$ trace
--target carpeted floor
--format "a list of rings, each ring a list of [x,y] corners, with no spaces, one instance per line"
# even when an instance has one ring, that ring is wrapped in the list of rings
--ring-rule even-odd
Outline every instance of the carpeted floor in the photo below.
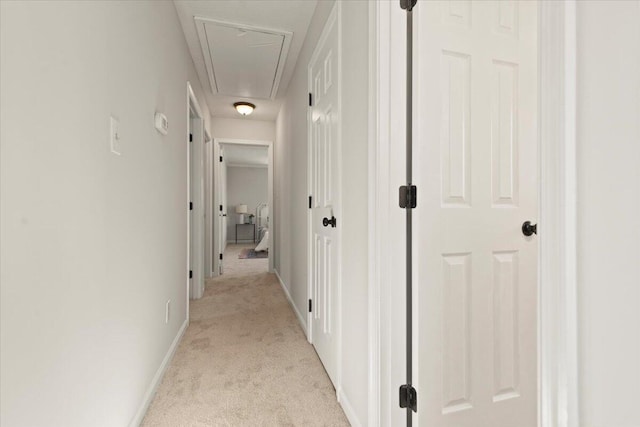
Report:
[[[243,249],[239,255],[239,259],[253,259],[268,258],[268,252],[257,252],[253,249],[247,248],[248,249]]]
[[[268,258],[240,259],[239,256],[243,249],[254,249],[257,244],[249,243],[233,244],[229,243],[226,248],[224,254],[223,271],[224,275],[242,275],[255,273],[268,272]]]
[[[314,350],[308,342],[275,276],[270,273],[245,273],[239,272],[207,281],[204,297],[191,303],[191,322],[142,424],[149,427],[204,426],[349,426],[335,396],[335,391]],[[258,262],[266,260],[251,259],[237,261]]]

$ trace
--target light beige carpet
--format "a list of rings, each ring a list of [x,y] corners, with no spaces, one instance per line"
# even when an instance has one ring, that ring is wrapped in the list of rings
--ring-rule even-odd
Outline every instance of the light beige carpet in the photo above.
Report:
[[[204,298],[191,303],[191,322],[142,424],[148,426],[347,426],[348,422],[336,399],[334,390],[312,346],[307,342],[302,330],[275,276],[269,273],[225,275],[207,282]]]
[[[268,258],[240,259],[238,258],[243,248],[244,249],[254,249],[258,244],[251,243],[231,244],[231,243],[227,245],[224,253],[223,268],[224,275],[243,275],[255,273],[268,272]]]

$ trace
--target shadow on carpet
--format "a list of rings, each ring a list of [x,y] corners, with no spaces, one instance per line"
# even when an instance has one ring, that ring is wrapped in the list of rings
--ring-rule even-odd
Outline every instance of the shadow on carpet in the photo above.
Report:
[[[242,249],[238,257],[240,259],[251,259],[268,258],[268,252],[266,251],[261,252],[257,252],[253,249],[245,248],[247,249]]]

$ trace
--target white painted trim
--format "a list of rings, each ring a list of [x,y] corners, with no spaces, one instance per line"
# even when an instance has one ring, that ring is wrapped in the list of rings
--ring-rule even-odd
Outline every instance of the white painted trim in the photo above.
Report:
[[[274,147],[272,141],[264,140],[251,140],[224,138],[214,138],[214,160],[220,157],[220,144],[230,144],[248,146],[258,146],[267,147],[268,151],[268,190],[267,188],[268,196],[269,214],[270,218],[269,223],[270,230],[269,241],[269,271],[273,273],[275,266],[275,241],[276,237],[275,228],[277,211],[274,205]],[[221,204],[219,198],[220,191],[219,166],[220,162],[214,161],[214,173],[215,179],[214,188],[215,196],[214,207]],[[214,242],[214,275],[218,276],[219,266],[219,258],[220,252],[218,246]],[[214,221],[214,237],[219,235],[220,231],[219,221]],[[231,165],[227,164],[228,168]]]
[[[342,5],[340,1],[336,1],[326,21],[322,32],[317,42],[311,57],[307,65],[307,82],[309,94],[313,92],[312,64],[316,63],[320,51],[319,47],[323,45],[330,34],[329,29],[334,24],[337,29],[337,35],[338,53],[337,58],[338,66],[337,81],[338,93],[337,114],[338,118],[337,163],[335,170],[338,190],[334,200],[334,212],[339,221],[343,216],[342,201],[342,68]],[[336,321],[337,337],[337,344],[336,388],[340,388],[342,375],[342,227],[336,229],[337,275],[336,291],[338,296]],[[307,298],[313,294],[312,269],[313,265],[312,252],[312,211],[308,208],[307,213]],[[311,140],[312,136],[311,123],[311,108],[307,108],[307,177],[308,195],[313,194],[311,186],[312,157]],[[312,313],[308,313],[307,317],[308,330],[307,337],[309,342],[313,345],[313,330]]]
[[[214,209],[213,170],[213,144],[205,128],[205,145],[204,149],[205,155],[205,166],[204,170],[205,184],[204,188],[205,194],[205,253],[204,257],[205,263],[205,279],[213,276],[213,234],[214,218],[218,218]]]
[[[265,140],[247,140],[243,139],[221,138],[214,138],[214,142],[228,144],[246,145],[253,146],[271,146],[273,141]]]
[[[336,393],[337,399],[341,406],[349,422],[352,427],[362,427],[362,424],[358,418],[356,413],[347,397],[347,396],[342,389],[343,388],[339,388]]]
[[[578,395],[576,240],[576,137],[575,133],[576,107],[576,0],[567,0],[563,2],[539,2],[539,90],[540,200],[539,345],[539,426],[544,427],[579,427]],[[389,92],[391,77],[389,65],[404,66],[390,62],[392,7],[400,7],[389,2],[376,2],[377,12],[370,15],[370,26],[376,25],[373,53],[377,66],[370,65],[371,94],[370,101],[375,112],[370,111],[369,184],[370,245],[369,250],[369,305],[370,313],[369,322],[370,360],[369,427],[384,425],[388,415],[380,410],[398,395],[382,396],[383,391],[397,385],[388,383],[390,379],[387,339],[390,333],[386,322],[389,308],[385,304],[389,289],[389,268],[386,261],[393,248],[393,237],[386,233],[390,209],[396,206],[395,194],[390,194],[390,117],[391,97]]]
[[[205,250],[205,225],[204,186],[205,164],[204,154],[205,138],[204,118],[201,107],[189,82],[187,82],[187,115],[187,133],[185,141],[187,149],[188,165],[188,183],[187,202],[193,202],[193,210],[191,211],[186,207],[189,227],[188,232],[188,240],[189,244],[187,268],[188,298],[197,299],[201,298],[204,292],[204,282],[206,273],[204,260]],[[191,129],[191,110],[196,116],[196,128]],[[192,187],[194,187],[199,193],[192,198]],[[190,268],[193,272],[193,279],[188,278]],[[191,245],[197,247],[197,251],[191,252]],[[189,142],[189,134],[193,134],[193,142]],[[191,161],[196,162],[200,166],[196,169]],[[191,225],[191,217],[195,219]],[[191,176],[199,172],[198,176]]]
[[[190,82],[187,82],[186,111],[186,117],[187,131],[185,137],[186,161],[186,198],[187,204],[190,198],[191,174],[191,149],[188,142],[190,130],[191,102],[191,98],[196,96],[195,95],[192,88]],[[186,222],[187,226],[186,233],[187,237],[186,242],[186,269],[184,273],[185,274],[186,290],[186,307],[187,319],[189,319],[190,313],[190,283],[189,272],[191,265],[191,229],[192,225],[190,219],[191,217],[189,209],[186,212]]]
[[[213,174],[213,141],[208,130],[205,125],[205,173],[206,178],[205,195],[208,200],[205,209],[205,240],[206,244],[205,253],[206,278],[210,278],[214,276],[213,271],[213,225],[215,214],[214,206],[213,187],[214,183]]]
[[[576,162],[576,4],[575,0],[567,0],[563,2],[539,2],[539,90],[540,206],[539,323],[538,328],[539,346],[539,424],[543,427],[579,427],[577,355],[577,254],[576,205],[577,185]]]
[[[377,1],[371,3],[369,9],[369,115],[368,170],[368,180],[370,184],[368,190],[368,272],[369,277],[368,294],[368,345],[369,349],[368,370],[368,426],[379,426],[381,417],[381,395],[380,378],[381,374],[380,353],[380,322],[381,318],[380,303],[380,271],[386,263],[380,262],[380,255],[376,243],[381,241],[381,230],[378,226],[382,213],[379,205],[380,199],[378,192],[382,186],[380,180],[384,178],[381,174],[379,151],[379,133],[382,129],[382,124],[379,117],[380,113],[386,109],[389,103],[389,99],[381,89],[380,78],[387,78],[385,67],[388,67],[388,62],[380,62],[387,59],[383,51],[389,47],[382,44],[386,41],[381,36],[382,32],[378,30],[384,23],[384,18],[380,17],[388,5]]]
[[[256,164],[252,164],[234,163],[227,163],[227,167],[246,168],[256,168],[267,169],[269,165]]]
[[[343,218],[342,185],[342,172],[343,168],[342,149],[343,110],[342,105],[343,94],[342,73],[343,42],[342,37],[342,1],[337,1],[329,18],[330,20],[332,14],[336,13],[336,19],[338,43],[338,74],[337,78],[338,92],[338,131],[337,146],[338,150],[337,161],[337,171],[338,190],[336,195],[337,205],[336,211],[339,218]],[[338,280],[336,286],[336,290],[338,297],[337,303],[338,307],[336,323],[337,335],[338,340],[337,347],[337,388],[341,389],[342,385],[342,371],[343,361],[342,342],[343,338],[342,329],[342,313],[343,309],[342,300],[342,277],[343,271],[342,266],[343,228],[338,226],[337,231],[337,274]]]
[[[307,334],[307,325],[304,319],[304,316],[300,313],[293,300],[287,287],[284,283],[276,268],[273,271],[277,278],[286,296],[288,301],[296,315],[297,318],[306,336]]]
[[[370,116],[375,114],[375,122],[371,123],[369,140],[370,170],[369,189],[370,200],[369,211],[369,243],[370,247],[369,260],[370,264],[369,295],[370,319],[369,323],[370,351],[369,382],[370,386],[377,386],[377,393],[370,389],[368,407],[369,418],[368,426],[375,427],[390,425],[390,409],[396,406],[395,384],[391,384],[390,354],[392,350],[390,343],[391,326],[387,318],[390,313],[390,293],[389,280],[392,276],[388,260],[389,254],[396,250],[402,250],[402,244],[391,236],[387,225],[390,220],[390,210],[397,206],[395,195],[390,193],[391,183],[390,153],[391,109],[391,36],[392,8],[398,4],[390,2],[376,2],[375,27],[376,25],[375,68],[377,75],[369,77],[375,87],[375,104],[370,106],[376,110]]]
[[[202,112],[202,110],[199,103],[194,91],[193,90],[191,85],[190,82],[187,82],[188,98],[192,104],[198,117],[199,117],[204,120],[204,116]]]
[[[189,324],[189,319],[187,318],[183,323],[168,350],[153,378],[135,415],[129,424],[129,427],[137,427],[142,422],[159,386],[166,371],[169,366]]]

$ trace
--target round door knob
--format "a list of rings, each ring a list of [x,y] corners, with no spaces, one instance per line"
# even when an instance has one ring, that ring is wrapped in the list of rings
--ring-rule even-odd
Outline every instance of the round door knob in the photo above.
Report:
[[[527,221],[523,223],[522,228],[522,233],[526,236],[530,236],[534,234],[537,234],[537,224],[533,224],[529,221]]]
[[[325,217],[322,221],[324,227],[331,225],[333,229],[334,228],[336,227],[336,218],[333,216],[329,219]]]

